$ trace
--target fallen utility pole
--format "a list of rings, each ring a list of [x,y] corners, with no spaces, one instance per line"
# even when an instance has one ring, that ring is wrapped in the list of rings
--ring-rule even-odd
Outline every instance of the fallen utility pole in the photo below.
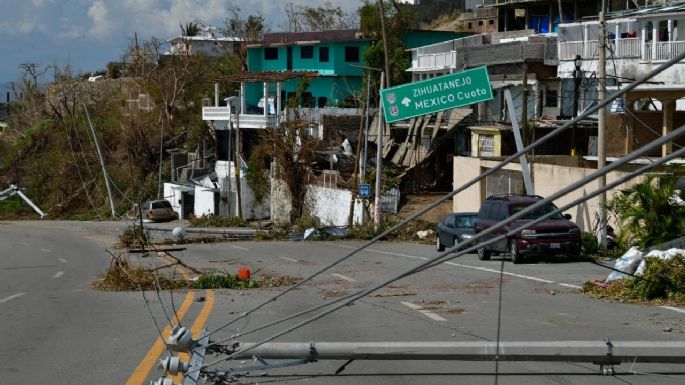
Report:
[[[440,342],[436,341],[420,342],[323,342],[267,343],[251,349],[252,343],[239,343],[237,348],[247,351],[243,354],[239,354],[233,359],[246,359],[256,356],[262,359],[298,359],[309,358],[313,355],[318,360],[446,360],[469,361],[493,361],[496,357],[501,361],[577,362],[589,362],[613,364],[640,362],[647,363],[685,363],[685,341],[611,341],[607,339],[601,341],[504,341],[499,343],[499,352],[496,352],[496,342]],[[611,362],[605,362],[609,357]]]
[[[11,183],[9,188],[0,192],[0,201],[7,199],[14,195],[17,195],[25,201],[29,206],[33,208],[34,211],[40,215],[41,219],[47,215],[24,194],[22,192],[19,187]]]

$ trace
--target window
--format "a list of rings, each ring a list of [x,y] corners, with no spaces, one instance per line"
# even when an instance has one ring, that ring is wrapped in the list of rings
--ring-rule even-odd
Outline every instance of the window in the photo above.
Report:
[[[484,24],[482,20],[479,20],[478,23],[479,26],[483,26],[483,24]]]
[[[311,92],[302,92],[301,95],[301,106],[307,108],[311,108],[315,107],[315,99],[312,95]]]
[[[278,48],[270,47],[264,49],[264,59],[267,60],[277,60],[278,58]]]
[[[328,62],[329,60],[329,47],[319,47],[319,61],[322,62]]]
[[[359,47],[345,47],[345,62],[359,62]]]
[[[494,19],[490,19],[488,22],[489,25],[494,25]]]
[[[313,46],[301,46],[300,49],[300,55],[301,59],[312,59],[313,57]]]
[[[327,103],[327,97],[319,97],[317,101],[317,104],[319,108],[323,108],[326,107]]]
[[[557,107],[558,105],[558,91],[556,90],[546,90],[545,101],[545,107]]]
[[[468,24],[468,29],[472,29],[473,27],[473,25],[470,21]]]

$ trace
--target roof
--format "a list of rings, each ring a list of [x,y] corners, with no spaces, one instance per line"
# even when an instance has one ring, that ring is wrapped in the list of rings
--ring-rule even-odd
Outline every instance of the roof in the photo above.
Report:
[[[308,43],[312,43],[324,41],[340,41],[363,40],[372,40],[366,38],[356,29],[341,29],[339,30],[331,30],[312,32],[282,32],[268,33],[264,34],[262,42],[260,44],[256,44],[253,46],[268,45],[293,44],[306,42]]]
[[[247,72],[231,75],[222,76],[211,79],[211,82],[228,83],[253,82],[280,82],[295,78],[312,78],[318,76],[318,72],[306,71],[266,71],[262,72]]]
[[[201,36],[177,36],[166,41],[172,43],[183,41],[187,41],[191,42],[196,41],[223,42],[242,42],[243,40],[237,37],[223,37]]]
[[[679,13],[685,10],[685,1],[678,1],[676,2],[671,2],[668,4],[662,4],[647,6],[639,7],[634,9],[617,11],[613,12],[608,12],[607,15],[608,17],[641,16],[649,16],[657,14],[672,13]]]

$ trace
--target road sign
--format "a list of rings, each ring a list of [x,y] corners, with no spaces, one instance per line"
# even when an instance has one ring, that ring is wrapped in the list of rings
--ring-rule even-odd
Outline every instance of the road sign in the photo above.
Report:
[[[358,187],[358,196],[361,198],[370,198],[371,194],[371,188],[370,184],[360,184]]]
[[[385,121],[389,123],[436,112],[490,100],[493,98],[492,91],[486,67],[479,67],[473,69],[389,88],[381,91],[381,97],[383,105]]]

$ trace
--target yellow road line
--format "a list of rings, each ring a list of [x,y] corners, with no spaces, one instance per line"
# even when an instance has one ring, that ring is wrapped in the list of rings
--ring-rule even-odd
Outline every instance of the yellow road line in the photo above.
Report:
[[[205,303],[200,313],[197,318],[192,325],[190,330],[194,339],[199,339],[201,331],[205,324],[213,307],[215,299],[215,294],[213,290],[206,290],[206,296]],[[183,353],[178,356],[182,362],[188,362],[190,358],[189,354]],[[174,377],[174,382],[179,383],[183,378],[181,374]]]
[[[126,385],[142,385],[147,378],[151,370],[157,363],[158,359],[165,348],[165,342],[159,336],[153,345],[140,363],[136,368],[127,382]],[[183,318],[190,308],[194,299],[194,292],[189,290],[179,310],[178,315],[179,318]],[[171,326],[166,326],[162,332],[163,337],[167,339],[171,332]]]

